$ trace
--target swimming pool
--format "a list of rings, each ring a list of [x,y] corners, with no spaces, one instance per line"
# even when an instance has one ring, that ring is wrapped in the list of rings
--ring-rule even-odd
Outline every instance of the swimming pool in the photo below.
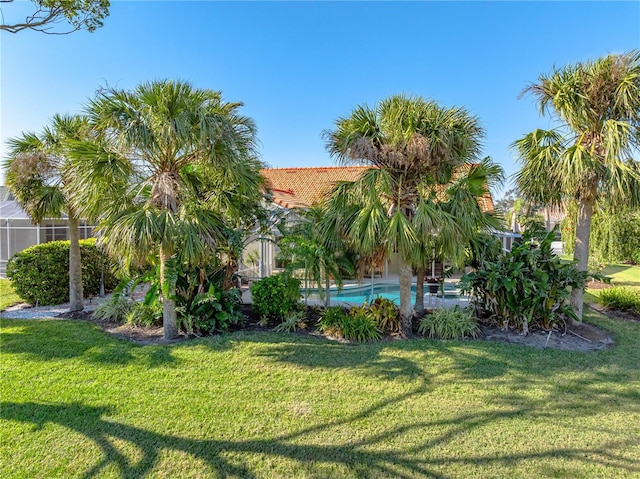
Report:
[[[331,301],[359,304],[366,302],[370,302],[379,296],[390,300],[399,305],[400,299],[399,284],[381,284],[367,285],[347,285],[340,291],[331,287],[330,294]],[[458,292],[454,285],[445,282],[445,298],[454,297],[458,297]],[[309,289],[309,299],[318,299],[319,295],[317,289]],[[416,295],[416,286],[412,284],[411,291],[411,302],[414,303]],[[428,289],[425,283],[424,292],[427,293]],[[300,292],[304,295],[305,291],[303,287]]]

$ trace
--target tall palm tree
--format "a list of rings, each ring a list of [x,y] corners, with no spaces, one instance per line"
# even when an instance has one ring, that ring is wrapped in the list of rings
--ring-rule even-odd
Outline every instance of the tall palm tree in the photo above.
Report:
[[[89,127],[86,119],[78,116],[55,115],[48,126],[39,133],[29,132],[9,140],[9,158],[4,165],[7,173],[6,178],[7,185],[18,201],[34,222],[38,223],[47,218],[59,218],[67,214],[70,244],[69,255],[69,285],[70,311],[79,311],[83,309],[83,291],[79,237],[79,217],[72,203],[72,199],[75,192],[70,181],[72,176],[71,163],[67,148],[69,141],[78,141],[89,135]]]
[[[251,203],[256,193],[261,191],[262,179],[259,170],[262,166],[255,156],[255,126],[252,120],[238,112],[241,103],[222,102],[220,92],[193,88],[190,84],[178,81],[157,81],[142,84],[131,91],[104,89],[88,105],[86,113],[93,127],[101,136],[91,143],[77,144],[75,150],[77,169],[76,183],[82,194],[77,198],[84,206],[103,213],[98,231],[107,250],[119,255],[127,266],[134,262],[158,264],[162,291],[164,337],[171,340],[178,335],[175,302],[175,280],[180,267],[202,264],[213,252],[217,242],[223,236],[223,217],[245,198]]]
[[[480,148],[479,142],[483,132],[476,119],[462,108],[443,108],[436,103],[422,98],[399,95],[382,100],[374,109],[360,105],[347,117],[336,120],[335,129],[324,133],[329,153],[340,162],[370,165],[373,169],[367,170],[355,183],[340,185],[336,193],[345,197],[334,199],[333,209],[336,213],[342,209],[349,236],[356,241],[358,250],[365,255],[373,253],[381,244],[391,253],[397,251],[399,259],[400,305],[402,320],[401,335],[411,335],[412,304],[410,299],[412,276],[412,256],[419,245],[419,234],[437,229],[434,223],[437,217],[433,204],[420,193],[424,184],[447,184],[458,167],[476,158]]]
[[[554,70],[550,75],[540,75],[538,82],[525,89],[523,93],[534,94],[542,115],[549,114],[559,126],[551,130],[535,130],[513,144],[522,167],[516,177],[518,188],[525,199],[537,204],[553,206],[571,200],[577,201],[578,211],[574,256],[579,270],[587,271],[591,220],[596,200],[602,198],[612,205],[638,204],[640,200],[640,163],[634,159],[640,145],[640,51],[634,51],[626,54],[611,55],[592,61],[571,65]],[[578,318],[582,318],[583,290],[575,289],[572,293],[572,304]]]

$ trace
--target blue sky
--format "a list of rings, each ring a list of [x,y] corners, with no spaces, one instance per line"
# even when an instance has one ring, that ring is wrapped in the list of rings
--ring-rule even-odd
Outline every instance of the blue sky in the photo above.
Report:
[[[262,161],[273,167],[333,165],[334,161],[327,155],[320,132],[332,128],[335,118],[346,115],[357,105],[374,103],[394,93],[418,94],[447,106],[463,106],[479,118],[486,131],[484,153],[503,165],[508,175],[518,170],[508,145],[536,127],[550,127],[549,121],[539,116],[532,98],[517,99],[523,88],[554,67],[640,47],[640,2],[220,2],[152,1],[136,2],[112,0],[111,13],[102,28],[93,33],[79,32],[64,36],[49,36],[34,32],[1,33],[1,153],[4,157],[6,139],[28,130],[39,130],[54,113],[77,113],[98,88],[106,84],[127,89],[147,80],[172,78],[190,81],[194,86],[221,90],[225,100],[244,102],[243,112],[257,122]],[[1,3],[3,15],[8,21],[30,6],[28,2]]]

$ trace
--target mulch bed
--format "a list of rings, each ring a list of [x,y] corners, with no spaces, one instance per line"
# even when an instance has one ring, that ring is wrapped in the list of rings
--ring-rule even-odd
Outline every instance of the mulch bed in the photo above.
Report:
[[[586,352],[599,350],[613,346],[614,342],[609,333],[589,324],[583,323],[576,323],[569,332],[555,331],[550,334],[543,331],[535,331],[526,336],[521,335],[516,331],[483,325],[479,340],[499,341],[514,344],[519,344],[537,348],[547,348]],[[178,339],[170,341],[164,340],[162,327],[147,328],[93,320],[90,311],[59,314],[60,318],[89,321],[101,327],[107,332],[121,338],[145,345],[174,343],[188,340],[188,336],[182,335]],[[238,327],[233,330],[267,332],[272,330],[274,326],[262,324],[259,317],[255,314],[250,305],[243,305],[241,310],[246,319],[244,325]],[[315,326],[321,314],[321,308],[315,307],[308,307],[306,329],[297,329],[295,334],[319,336]],[[640,321],[640,317],[631,314],[612,311],[597,307],[593,307],[598,311],[615,319],[624,320]],[[386,340],[395,340],[395,337],[387,337]]]

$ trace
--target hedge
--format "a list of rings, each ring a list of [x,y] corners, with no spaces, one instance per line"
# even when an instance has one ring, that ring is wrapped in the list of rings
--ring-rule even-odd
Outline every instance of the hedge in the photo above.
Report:
[[[15,254],[8,262],[6,274],[11,281],[15,291],[24,300],[33,304],[37,303],[42,305],[61,304],[69,301],[69,241],[56,241],[37,245],[30,247]],[[101,252],[95,247],[95,239],[80,240],[84,297],[97,296],[99,293],[101,269]],[[104,277],[105,291],[110,292],[117,286],[118,281],[112,271],[114,263],[104,256]]]

